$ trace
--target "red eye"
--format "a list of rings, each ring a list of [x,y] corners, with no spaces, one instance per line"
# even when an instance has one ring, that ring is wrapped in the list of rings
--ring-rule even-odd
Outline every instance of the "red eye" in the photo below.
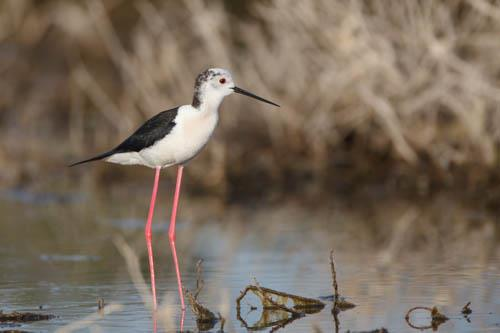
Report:
[[[222,78],[218,81],[222,84],[226,83],[226,79],[224,78]]]

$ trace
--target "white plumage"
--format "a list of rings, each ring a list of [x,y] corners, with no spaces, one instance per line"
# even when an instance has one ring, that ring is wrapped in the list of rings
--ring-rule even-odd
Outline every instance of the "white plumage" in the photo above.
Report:
[[[278,105],[235,86],[233,79],[229,71],[218,68],[212,68],[201,73],[196,79],[193,101],[191,105],[185,105],[162,112],[150,119],[128,138],[114,149],[98,156],[73,164],[74,165],[102,159],[108,162],[127,165],[141,165],[153,168],[163,168],[175,165],[182,165],[196,156],[207,143],[212,135],[218,122],[218,110],[223,98],[235,92],[252,97],[270,104]]]
[[[137,152],[121,153],[110,156],[106,161],[121,164],[135,164],[147,166],[153,168],[158,166],[167,167],[179,164],[183,164],[195,157],[208,142],[215,129],[218,122],[218,112],[217,108],[207,108],[199,110],[189,105],[184,105],[179,108],[175,121],[176,125],[169,134],[152,145]]]

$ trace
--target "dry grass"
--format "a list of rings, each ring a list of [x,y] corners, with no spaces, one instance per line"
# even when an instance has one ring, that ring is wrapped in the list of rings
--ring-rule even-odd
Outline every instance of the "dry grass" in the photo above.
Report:
[[[481,182],[497,170],[500,133],[500,39],[500,2],[481,0],[427,1],[315,1],[231,2],[225,6],[217,1],[157,2],[146,0],[136,2],[91,0],[87,2],[11,0],[0,3],[0,73],[0,127],[2,131],[0,143],[0,182],[10,184],[36,179],[44,171],[59,172],[62,163],[109,148],[116,144],[146,118],[165,108],[189,101],[195,75],[204,68],[214,66],[230,68],[241,85],[281,103],[283,107],[278,112],[244,99],[231,98],[223,108],[222,125],[207,151],[188,169],[195,184],[227,194],[240,189],[242,182],[251,189],[257,179],[283,185],[291,179],[308,179],[323,185],[338,164],[357,166],[362,177],[380,177],[368,164],[378,162],[386,173],[387,164],[403,165],[411,170],[419,170],[423,165],[438,171],[436,178],[447,180],[454,169],[480,167],[483,173],[469,182]]]

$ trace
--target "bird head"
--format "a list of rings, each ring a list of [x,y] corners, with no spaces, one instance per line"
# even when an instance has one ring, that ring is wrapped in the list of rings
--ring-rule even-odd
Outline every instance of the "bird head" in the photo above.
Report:
[[[231,74],[228,70],[217,68],[210,68],[200,73],[197,78],[195,84],[195,91],[192,105],[197,108],[203,103],[207,102],[210,103],[216,103],[217,107],[224,97],[234,93],[245,95],[266,103],[279,107],[279,105],[256,95],[250,92],[236,86],[234,82]]]

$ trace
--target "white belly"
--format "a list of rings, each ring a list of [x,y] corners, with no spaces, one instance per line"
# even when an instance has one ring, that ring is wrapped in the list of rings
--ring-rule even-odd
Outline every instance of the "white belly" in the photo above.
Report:
[[[121,153],[115,154],[106,159],[107,162],[115,163],[119,164],[128,165],[145,165],[145,164],[141,156],[136,152],[130,152],[126,153]]]
[[[193,108],[190,105],[179,108],[179,112],[175,120],[176,124],[170,133],[150,147],[141,150],[138,154],[142,159],[144,165],[151,167],[155,167],[159,166],[164,167],[185,163],[196,156],[207,143],[213,133],[218,121],[218,114],[217,109],[211,112],[205,111],[199,111]]]

